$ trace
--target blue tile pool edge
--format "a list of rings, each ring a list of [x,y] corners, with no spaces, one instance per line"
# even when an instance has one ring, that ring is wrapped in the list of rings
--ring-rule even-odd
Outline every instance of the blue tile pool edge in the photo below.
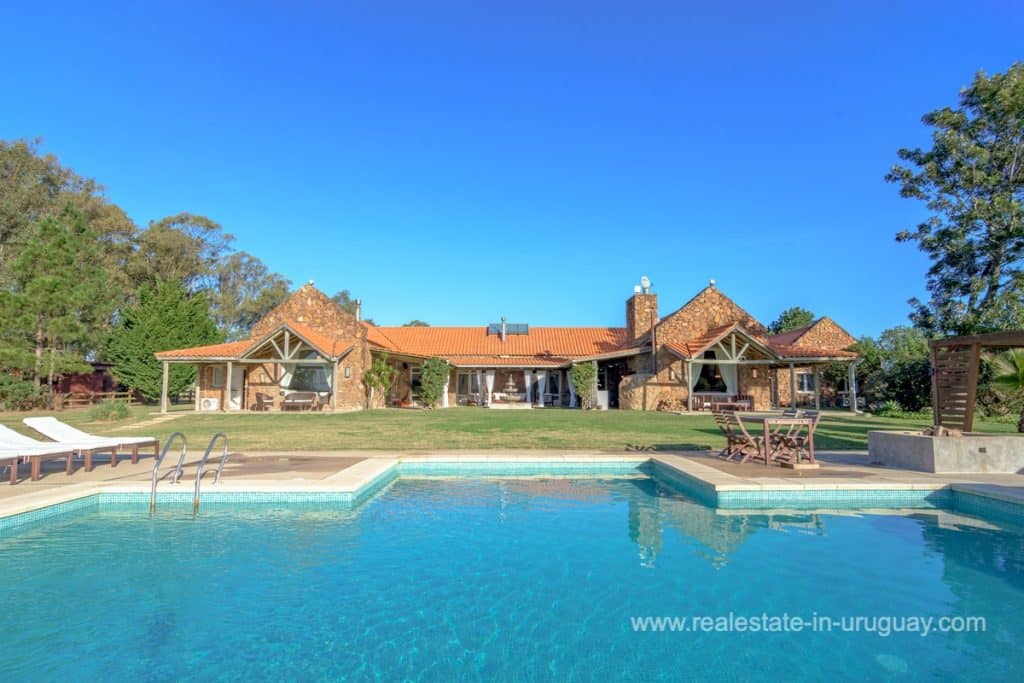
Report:
[[[461,476],[467,478],[487,476],[600,475],[648,474],[659,482],[711,507],[734,510],[819,509],[855,510],[860,509],[944,509],[1024,525],[1024,504],[974,491],[958,490],[949,485],[936,489],[838,489],[721,491],[703,480],[654,460],[649,461],[531,462],[440,461],[397,464],[383,471],[354,491],[202,491],[201,502],[205,504],[268,504],[291,503],[338,505],[348,510],[366,501],[402,476]],[[0,518],[0,538],[7,532],[45,519],[120,505],[143,505],[149,502],[149,492],[101,492]],[[194,493],[189,489],[178,491],[158,491],[158,505],[192,505]]]

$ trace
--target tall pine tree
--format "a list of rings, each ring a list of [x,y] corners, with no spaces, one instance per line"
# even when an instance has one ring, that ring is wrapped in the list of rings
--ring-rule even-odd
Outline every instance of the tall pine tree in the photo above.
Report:
[[[41,219],[11,266],[12,286],[0,295],[0,315],[4,321],[0,342],[0,363],[37,387],[48,385],[63,374],[90,370],[86,359],[93,356],[98,342],[96,331],[109,316],[115,305],[114,293],[108,285],[96,236],[89,228],[82,214],[69,204],[61,214]]]
[[[158,283],[152,288],[146,287],[140,293],[138,304],[123,309],[120,322],[113,332],[107,346],[108,358],[113,365],[113,374],[123,384],[138,391],[149,400],[157,400],[160,395],[162,379],[162,364],[153,355],[159,351],[217,343],[223,338],[211,316],[209,303],[204,294],[189,295],[178,279]],[[195,367],[177,364],[170,366],[168,392],[171,397],[176,397],[195,381],[196,373]]]

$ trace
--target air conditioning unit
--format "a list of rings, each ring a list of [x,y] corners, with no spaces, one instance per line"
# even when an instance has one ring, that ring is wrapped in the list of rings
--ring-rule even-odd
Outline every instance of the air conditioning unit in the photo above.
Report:
[[[215,411],[219,410],[219,399],[212,397],[206,397],[200,399],[200,411]]]

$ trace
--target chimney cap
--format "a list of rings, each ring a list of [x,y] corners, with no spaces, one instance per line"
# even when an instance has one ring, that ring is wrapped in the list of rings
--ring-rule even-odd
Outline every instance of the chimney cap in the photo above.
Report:
[[[714,288],[716,284],[715,279],[713,279],[713,278],[709,280],[709,287]]]
[[[309,285],[307,286],[314,286],[314,280],[310,279],[307,284]]]
[[[633,290],[634,295],[636,295],[640,294],[642,290],[640,285],[634,285]]]

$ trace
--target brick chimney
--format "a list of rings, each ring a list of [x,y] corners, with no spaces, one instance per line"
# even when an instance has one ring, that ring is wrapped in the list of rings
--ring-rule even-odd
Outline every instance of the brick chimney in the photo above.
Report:
[[[647,334],[658,321],[658,308],[657,295],[650,293],[650,285],[645,276],[643,286],[639,285],[635,286],[633,296],[626,301],[626,323],[629,339],[635,341]]]

